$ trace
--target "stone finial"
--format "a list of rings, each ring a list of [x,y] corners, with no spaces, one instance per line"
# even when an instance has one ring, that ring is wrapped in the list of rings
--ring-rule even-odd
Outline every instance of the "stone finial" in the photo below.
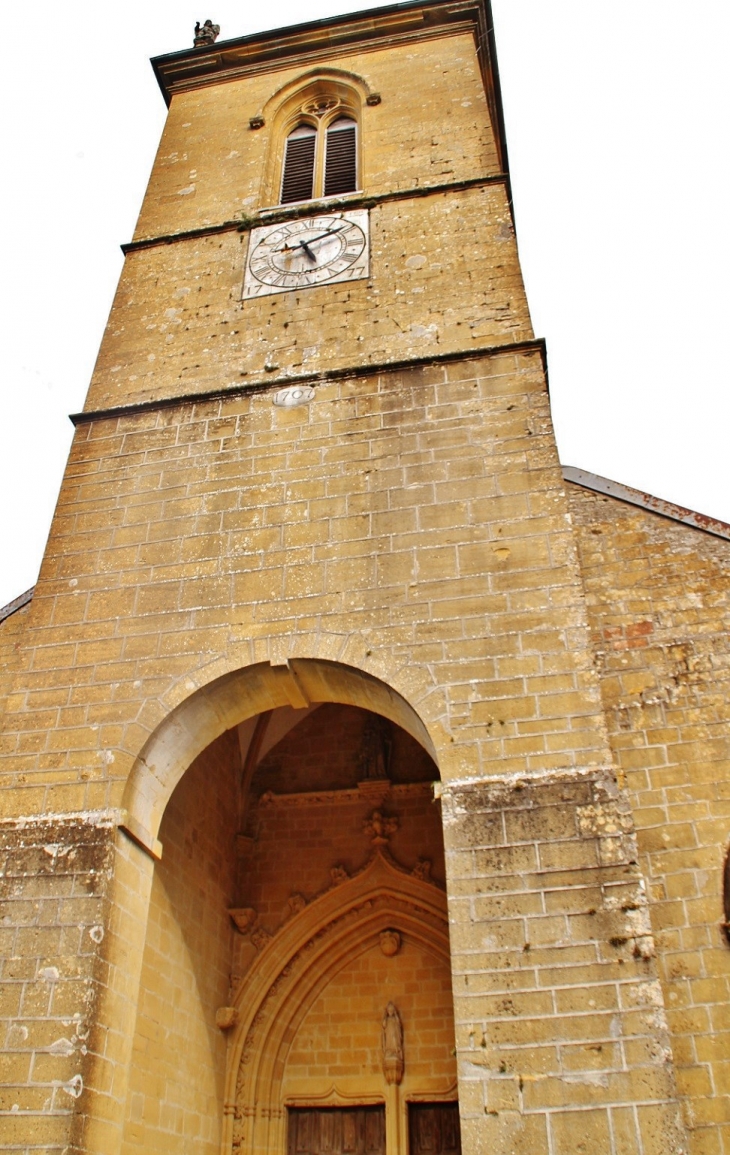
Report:
[[[194,39],[194,47],[201,47],[213,45],[220,32],[220,26],[207,19],[202,25],[196,21]]]
[[[404,1071],[403,1029],[398,1010],[391,1000],[386,1007],[382,1023],[382,1047],[383,1073],[388,1084],[400,1084]]]
[[[411,872],[412,876],[422,881],[430,881],[431,877],[431,868],[432,864],[430,860],[426,858],[419,858],[418,862],[413,868]]]
[[[344,866],[340,864],[336,864],[331,868],[329,872],[332,886],[336,886],[348,880],[350,876],[348,872]]]
[[[397,818],[385,815],[381,810],[375,809],[363,825],[364,832],[370,837],[372,843],[377,847],[386,846],[390,838],[398,829],[399,824]]]

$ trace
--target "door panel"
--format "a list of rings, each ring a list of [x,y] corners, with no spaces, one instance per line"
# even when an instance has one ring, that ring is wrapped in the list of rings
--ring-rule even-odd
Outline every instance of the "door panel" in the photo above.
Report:
[[[288,1109],[288,1155],[385,1155],[385,1117],[384,1106],[372,1107],[311,1109],[301,1108]]]
[[[458,1103],[409,1104],[409,1155],[461,1155],[460,1129]]]

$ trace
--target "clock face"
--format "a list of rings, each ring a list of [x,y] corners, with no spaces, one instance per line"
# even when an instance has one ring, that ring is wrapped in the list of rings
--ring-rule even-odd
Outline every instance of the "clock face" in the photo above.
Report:
[[[244,283],[244,299],[336,282],[348,281],[368,276],[368,210],[353,210],[335,214],[324,214],[252,230]]]

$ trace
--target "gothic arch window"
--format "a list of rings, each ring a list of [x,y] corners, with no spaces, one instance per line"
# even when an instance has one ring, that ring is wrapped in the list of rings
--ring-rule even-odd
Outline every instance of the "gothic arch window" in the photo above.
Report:
[[[324,95],[305,101],[293,125],[286,134],[283,156],[278,203],[285,204],[303,202],[322,197],[342,195],[358,190],[358,120],[354,109],[343,102],[339,97]]]

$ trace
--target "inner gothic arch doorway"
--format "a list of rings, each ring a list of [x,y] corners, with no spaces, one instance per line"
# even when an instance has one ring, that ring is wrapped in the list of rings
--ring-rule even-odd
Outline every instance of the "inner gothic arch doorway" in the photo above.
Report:
[[[360,706],[325,702],[300,709],[277,707],[224,732],[198,755],[173,792],[158,831],[166,852],[156,868],[143,970],[123,1151],[167,1152],[183,1134],[193,1155],[265,1151],[281,1155],[304,1142],[300,1119],[313,1119],[344,1148],[330,1155],[366,1155],[357,1148],[378,1132],[371,1109],[380,1110],[387,1155],[452,1155],[451,1149],[414,1149],[414,1108],[455,1103],[456,1075],[441,822],[432,786],[439,774],[429,753],[398,725]],[[389,1003],[395,1007],[402,1026],[402,1072],[386,1071],[383,1022]]]

